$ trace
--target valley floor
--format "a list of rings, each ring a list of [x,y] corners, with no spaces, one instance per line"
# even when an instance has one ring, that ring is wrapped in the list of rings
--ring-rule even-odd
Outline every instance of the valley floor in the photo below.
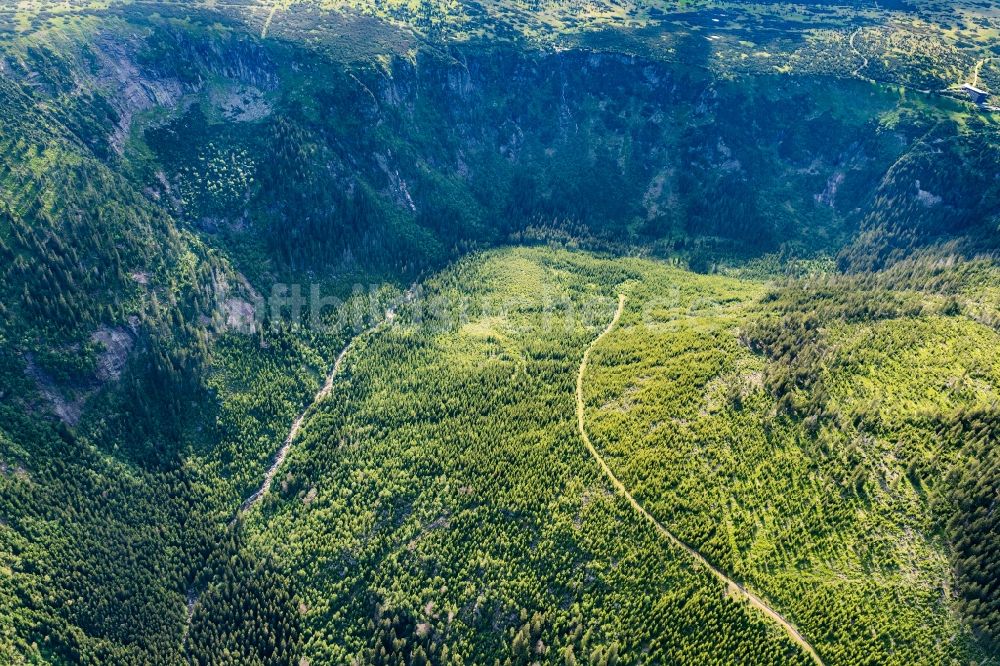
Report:
[[[282,488],[247,517],[251,546],[291,574],[301,592],[306,653],[313,662],[393,663],[399,650],[450,663],[484,662],[493,654],[554,661],[615,655],[623,663],[897,663],[940,663],[975,652],[948,590],[953,586],[948,554],[926,500],[898,469],[871,468],[884,479],[862,494],[842,486],[850,469],[834,448],[845,433],[820,432],[781,412],[764,386],[770,361],[748,350],[740,330],[762,316],[763,283],[687,272],[642,259],[605,259],[584,253],[524,248],[490,252],[467,259],[427,282],[425,301],[407,303],[391,326],[357,339],[330,387],[336,397],[313,405],[281,472]],[[897,435],[883,430],[877,438],[860,437],[870,454]]]

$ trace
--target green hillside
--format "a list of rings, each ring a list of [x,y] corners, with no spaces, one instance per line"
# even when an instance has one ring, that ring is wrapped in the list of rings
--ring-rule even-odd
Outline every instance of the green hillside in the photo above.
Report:
[[[1000,93],[1000,7],[991,2],[769,2],[333,0],[29,0],[0,6],[0,664],[481,664],[964,664],[984,666],[1000,655],[1000,562],[997,511],[1000,367],[1000,127],[995,95],[976,105],[961,84]]]

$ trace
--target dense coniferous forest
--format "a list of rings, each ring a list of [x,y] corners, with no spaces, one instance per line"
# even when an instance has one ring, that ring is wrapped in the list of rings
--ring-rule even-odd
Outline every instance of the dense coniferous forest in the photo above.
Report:
[[[0,7],[0,664],[496,665],[757,664],[990,664],[1000,652],[1000,453],[1000,159],[1000,7],[990,2],[866,3],[570,2],[325,1],[37,0]],[[977,104],[963,84],[986,90]]]

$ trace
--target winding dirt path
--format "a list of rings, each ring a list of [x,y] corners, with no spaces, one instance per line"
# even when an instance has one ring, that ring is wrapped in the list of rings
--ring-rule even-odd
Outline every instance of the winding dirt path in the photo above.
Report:
[[[985,63],[990,61],[996,59],[996,57],[986,57],[979,60],[975,65],[973,75],[972,86],[978,86],[978,79],[982,68]]]
[[[230,524],[234,524],[239,517],[246,512],[262,499],[269,491],[275,477],[288,455],[295,440],[301,429],[305,419],[312,407],[321,402],[330,395],[335,377],[339,374],[343,361],[358,339],[365,335],[372,333],[393,322],[396,316],[394,308],[390,308],[384,313],[384,317],[375,324],[355,335],[339,353],[331,370],[327,376],[324,384],[304,411],[296,417],[282,445],[275,455],[272,463],[267,471],[260,487],[244,501]],[[403,303],[410,303],[415,296],[415,288],[411,288],[404,294]]]
[[[303,412],[296,417],[281,447],[275,455],[272,464],[267,471],[260,488],[244,501],[239,510],[238,515],[245,513],[268,493],[275,477],[288,455],[295,439],[301,430],[305,418],[311,408],[329,396],[335,377],[339,372],[345,357],[360,335],[375,329],[370,328],[351,339],[338,356],[331,371],[327,376],[323,386]]]
[[[858,57],[862,58],[862,64],[855,68],[852,73],[853,76],[868,80],[861,73],[862,70],[867,68],[869,63],[868,57],[861,53],[861,51],[855,46],[855,37],[861,32],[861,28],[859,28],[850,34],[849,45],[851,49]]]
[[[266,39],[271,25],[275,16],[275,15],[279,8],[279,4],[277,1],[272,7],[267,17],[262,29],[261,35],[261,39]]]
[[[591,441],[585,427],[585,413],[583,393],[584,378],[591,352],[617,325],[624,310],[626,299],[625,295],[619,295],[618,305],[612,320],[604,330],[586,349],[577,375],[576,392],[576,409],[579,434],[587,449],[595,459],[616,490],[628,501],[630,505],[654,527],[656,531],[677,547],[685,552],[700,565],[725,585],[730,593],[742,596],[755,608],[781,627],[791,639],[807,653],[818,666],[823,666],[823,662],[813,647],[792,624],[762,598],[732,579],[709,563],[701,553],[678,538],[642,506],[621,481],[617,478]]]
[[[186,618],[184,627],[182,631],[182,641],[181,645],[182,649],[186,648],[193,620],[195,609],[199,598],[197,594],[193,589],[189,589],[186,595]]]

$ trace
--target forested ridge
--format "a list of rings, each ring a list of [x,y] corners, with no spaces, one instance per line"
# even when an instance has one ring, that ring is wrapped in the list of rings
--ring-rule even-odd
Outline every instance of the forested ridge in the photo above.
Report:
[[[812,663],[803,641],[827,664],[989,664],[1000,644],[996,502],[1000,327],[996,113],[969,102],[950,80],[971,71],[985,87],[998,80],[988,53],[997,20],[980,8],[745,5],[684,10],[597,2],[585,13],[562,4],[349,3],[334,11],[311,3],[69,2],[0,7],[0,664],[108,664],[785,664]],[[598,456],[647,515],[797,628],[800,643],[636,512],[579,440],[575,383],[584,357],[622,296],[621,320],[589,352],[581,415]],[[262,499],[242,510],[287,440],[287,453]]]

